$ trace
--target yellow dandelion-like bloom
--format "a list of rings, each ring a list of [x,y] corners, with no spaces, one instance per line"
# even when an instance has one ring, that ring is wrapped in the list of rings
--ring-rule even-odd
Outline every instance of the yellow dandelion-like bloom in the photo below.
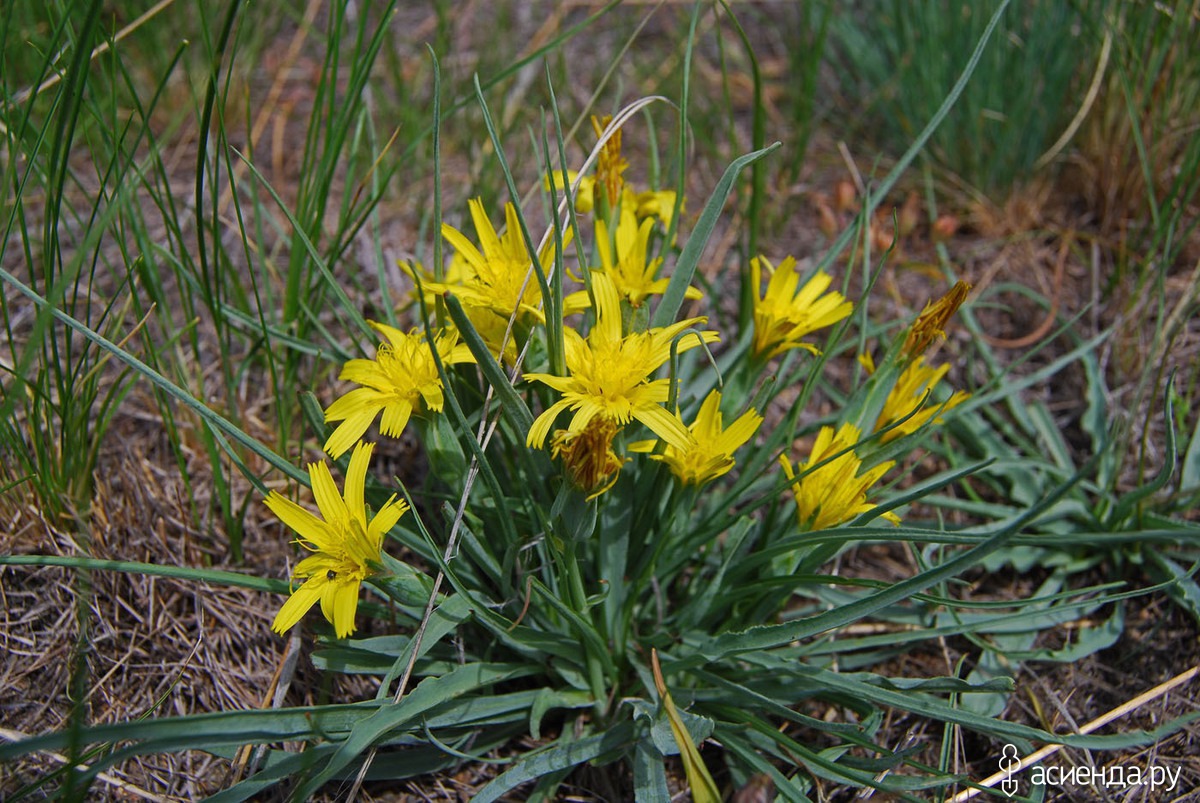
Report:
[[[654,221],[648,218],[639,225],[632,211],[622,210],[615,234],[615,251],[604,220],[596,219],[596,243],[601,265],[593,271],[593,275],[602,272],[612,279],[620,296],[628,300],[631,306],[638,307],[651,295],[665,293],[669,283],[668,278],[655,278],[663,259],[658,257],[648,261],[648,243]],[[689,287],[685,292],[685,298],[698,299],[703,296],[697,288]]]
[[[610,207],[615,207],[622,196],[623,180],[622,175],[628,166],[627,161],[622,158],[621,151],[622,130],[617,128],[601,148],[597,160],[596,183],[604,187]],[[612,119],[611,115],[606,115],[602,119],[590,118],[597,137],[601,137]]]
[[[573,432],[569,430],[556,430],[551,437],[551,455],[555,458],[561,458],[567,473],[574,485],[581,490],[589,493],[589,501],[610,489],[617,479],[625,460],[618,456],[612,447],[612,442],[619,429],[614,421],[601,417],[594,417],[582,430]]]
[[[509,320],[489,310],[472,307],[464,307],[464,311],[476,332],[481,338],[494,358],[509,365],[515,364],[518,355],[517,336],[519,330],[514,328],[510,332]]]
[[[634,209],[636,216],[639,220],[647,218],[656,218],[661,221],[664,229],[669,229],[673,219],[674,209],[677,193],[673,190],[648,190],[637,194],[634,198]]]
[[[529,274],[531,262],[520,228],[516,208],[511,202],[505,205],[506,231],[500,236],[486,215],[481,199],[470,199],[469,209],[482,249],[477,248],[464,234],[448,224],[442,226],[443,237],[468,264],[470,269],[461,284],[431,283],[426,285],[427,292],[454,292],[465,305],[490,309],[507,320],[514,312],[544,323],[544,313],[540,310],[541,294],[537,278]],[[552,239],[539,253],[539,263],[547,275],[553,270],[554,244]],[[569,229],[563,236],[564,247],[572,239]]]
[[[692,438],[685,449],[668,443],[662,454],[650,454],[652,459],[665,463],[676,477],[684,484],[703,485],[727,473],[735,464],[734,453],[752,437],[764,419],[752,408],[737,418],[728,428],[724,428],[720,410],[721,392],[713,390],[706,397],[689,429]],[[656,441],[642,441],[629,446],[630,451],[651,452],[656,445]]]
[[[751,278],[754,301],[754,318],[755,332],[753,350],[756,355],[764,355],[768,359],[790,349],[803,348],[815,354],[819,350],[814,346],[801,340],[804,335],[832,325],[850,315],[854,307],[840,292],[828,290],[833,278],[823,271],[816,274],[797,291],[799,282],[795,258],[788,256],[776,270],[764,256],[751,260]],[[761,274],[764,267],[771,275],[765,294],[761,294]]]
[[[633,420],[639,420],[660,438],[681,448],[686,448],[690,435],[678,418],[663,407],[669,395],[669,379],[650,379],[669,358],[672,341],[684,330],[706,322],[704,317],[688,319],[669,326],[623,336],[619,295],[612,280],[602,273],[596,273],[592,285],[596,306],[596,320],[586,340],[573,329],[564,329],[565,361],[569,375],[564,377],[541,373],[526,373],[523,378],[545,384],[562,394],[562,398],[553,404],[534,421],[527,438],[528,446],[541,448],[558,414],[567,410],[575,412],[567,430],[573,433],[582,432],[593,418],[600,417],[621,427]],[[680,339],[677,349],[681,352],[699,345],[699,339],[690,335]],[[701,334],[704,343],[715,342],[719,337],[713,330]]]
[[[780,462],[786,477],[791,481],[801,527],[810,530],[826,529],[850,520],[877,507],[866,502],[866,491],[894,465],[894,461],[883,462],[859,476],[861,461],[851,449],[860,439],[860,430],[848,422],[840,427],[835,435],[832,427],[824,426],[819,431],[807,462],[795,472],[786,455],[781,455]],[[896,525],[901,520],[894,514],[888,511],[881,516]],[[844,450],[844,453],[814,470],[809,470],[826,459]],[[798,479],[794,479],[798,473],[804,475]]]
[[[300,561],[293,571],[294,579],[305,579],[283,605],[274,620],[272,630],[282,634],[296,624],[318,600],[325,618],[333,625],[338,638],[344,638],[353,632],[361,582],[375,572],[380,559],[384,536],[408,509],[407,503],[392,496],[368,522],[364,497],[365,477],[374,444],[359,442],[351,455],[343,495],[339,491],[325,462],[309,464],[308,469],[314,495],[321,518],[273,490],[264,503],[285,524],[298,534],[297,543],[312,554]]]
[[[962,390],[955,391],[947,401],[941,404],[928,400],[924,408],[913,414],[928,392],[934,389],[949,370],[949,364],[944,364],[936,368],[924,364],[924,356],[920,356],[906,367],[890,392],[879,415],[875,429],[877,431],[913,413],[909,418],[882,436],[882,442],[886,443],[896,438],[915,432],[929,422],[940,423],[942,414],[969,398],[969,394]]]
[[[463,309],[476,332],[488,347],[493,357],[510,365],[516,362],[517,355],[516,329],[509,333],[509,319],[498,314],[489,308],[467,304]],[[426,309],[432,308],[437,299],[446,288],[453,288],[457,291],[473,279],[474,273],[466,259],[456,251],[446,268],[443,282],[438,282],[431,271],[416,263],[412,266],[402,262],[398,263],[401,270],[414,279],[414,285],[411,295],[411,302],[415,303],[417,299],[417,277],[423,292]],[[447,322],[447,330],[456,329],[451,322]],[[435,293],[431,288],[440,288]]]
[[[594,196],[595,178],[591,176],[584,176],[579,182],[575,198],[575,208],[578,213],[583,214],[591,212],[594,207]],[[543,180],[543,187],[548,193],[552,183],[559,197],[568,190],[563,184],[561,171],[555,170],[548,173]],[[578,171],[567,170],[569,186],[574,185],[578,176]]]
[[[326,441],[324,448],[332,457],[338,457],[360,439],[378,414],[382,412],[380,431],[387,437],[399,437],[413,413],[426,410],[440,412],[444,404],[442,385],[430,348],[422,332],[406,333],[385,324],[369,322],[372,327],[387,339],[379,346],[375,359],[351,359],[344,366],[338,378],[361,385],[335,401],[325,412],[326,422],[341,421]],[[450,331],[436,337],[435,345],[445,366],[475,361],[465,343],[459,345],[457,333]]]
[[[971,288],[967,282],[958,281],[947,293],[935,301],[928,302],[911,327],[903,348],[904,354],[911,358],[925,353],[936,339],[945,337],[945,325],[961,305],[965,302]]]
[[[397,263],[400,270],[413,280],[413,287],[409,295],[409,304],[415,304],[418,300],[418,286],[422,288],[424,304],[432,308],[438,296],[445,292],[446,288],[462,286],[475,277],[468,261],[455,251],[444,271],[442,281],[438,281],[433,271],[418,262],[411,264],[401,261]]]

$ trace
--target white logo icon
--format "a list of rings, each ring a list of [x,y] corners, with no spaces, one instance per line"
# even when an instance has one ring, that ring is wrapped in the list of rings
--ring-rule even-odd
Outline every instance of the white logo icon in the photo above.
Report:
[[[1000,785],[1001,791],[1010,798],[1016,794],[1018,789],[1018,781],[1012,776],[1020,767],[1020,763],[1017,748],[1011,744],[1005,744],[1002,751],[1002,755],[999,761],[999,769],[1006,774]]]

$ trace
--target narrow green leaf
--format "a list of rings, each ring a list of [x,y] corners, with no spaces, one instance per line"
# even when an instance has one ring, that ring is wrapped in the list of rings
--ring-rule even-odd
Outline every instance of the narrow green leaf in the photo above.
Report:
[[[604,755],[626,749],[633,736],[632,723],[622,722],[597,735],[574,740],[568,733],[561,736],[559,745],[527,756],[510,769],[495,778],[476,793],[473,799],[474,803],[491,803],[502,798],[505,794],[528,782],[575,767]]]
[[[667,780],[662,755],[649,739],[641,739],[636,744],[632,761],[635,798],[640,803],[670,803],[671,797],[667,784]]]
[[[492,354],[467,317],[458,299],[451,294],[444,295],[446,308],[460,335],[470,350],[484,376],[499,398],[502,412],[508,418],[516,431],[526,435],[532,426],[534,417],[522,398],[514,389],[507,375]]]
[[[48,304],[46,300],[6,270],[0,267],[0,278],[31,300],[40,308],[49,310],[51,315],[127,365],[169,395],[190,409],[206,422],[227,435],[291,478],[306,482],[306,474],[253,438],[227,419],[212,410],[203,403],[132,354],[66,313]]]
[[[723,210],[736,178],[744,168],[777,149],[781,143],[777,142],[766,148],[743,155],[731,163],[716,186],[680,255],[667,287],[652,317],[652,327],[664,327],[674,322],[684,299],[684,295],[692,280],[708,241]]]
[[[958,575],[987,555],[1006,545],[1021,528],[1036,518],[1070,490],[1080,478],[1091,471],[1097,458],[1093,457],[1080,471],[1039,503],[1007,523],[977,546],[912,578],[895,584],[855,603],[796,622],[752,628],[743,632],[721,634],[700,648],[701,655],[709,661],[744,652],[758,651],[810,637],[857,620],[873,612]]]
[[[22,555],[0,555],[0,565],[25,566],[57,566],[75,569],[121,572],[146,576],[175,577],[195,582],[204,582],[259,591],[289,594],[290,588],[289,581],[265,578],[228,571],[123,561],[64,556]]]
[[[441,677],[427,678],[420,683],[398,703],[385,705],[354,723],[350,732],[326,765],[306,782],[302,789],[297,792],[297,799],[308,799],[325,783],[353,762],[381,739],[399,729],[419,727],[422,716],[438,706],[470,692],[496,683],[530,674],[531,668],[519,665],[474,663],[465,665]]]

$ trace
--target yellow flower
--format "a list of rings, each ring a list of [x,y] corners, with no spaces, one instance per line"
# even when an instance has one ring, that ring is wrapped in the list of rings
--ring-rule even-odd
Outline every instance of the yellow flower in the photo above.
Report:
[[[518,354],[517,345],[518,328],[509,333],[509,319],[498,314],[491,309],[467,304],[463,310],[476,332],[488,347],[493,357],[510,365],[515,363]],[[411,295],[414,304],[417,298],[416,277],[420,278],[426,309],[432,308],[439,296],[448,288],[458,290],[475,276],[467,260],[455,252],[446,268],[443,282],[437,282],[432,272],[418,263],[411,266],[403,262],[398,263],[401,270],[414,279],[414,286]],[[457,329],[451,322],[447,321],[447,329]],[[430,288],[439,288],[436,292]]]
[[[357,442],[382,410],[381,433],[389,437],[399,437],[412,414],[426,409],[437,412],[442,410],[444,402],[442,386],[430,348],[422,332],[405,333],[385,324],[368,323],[388,340],[379,346],[375,360],[355,359],[347,361],[338,378],[364,386],[352,390],[334,402],[325,412],[325,420],[342,422],[330,435],[323,447],[335,459]],[[457,333],[445,332],[437,337],[435,343],[443,363],[449,365],[475,361],[466,345],[457,343]]]
[[[474,273],[465,259],[459,253],[454,253],[444,271],[442,281],[438,281],[433,271],[416,261],[411,265],[402,261],[397,262],[400,270],[411,278],[414,285],[410,294],[410,305],[418,301],[417,280],[419,278],[426,306],[432,308],[438,296],[448,288],[461,286],[474,277]]]
[[[596,182],[604,187],[610,207],[615,207],[622,195],[623,181],[622,174],[629,165],[621,156],[622,129],[617,128],[601,148],[598,156],[596,174]],[[612,119],[609,114],[600,119],[592,116],[591,121],[597,137],[601,137]]]
[[[612,449],[612,442],[618,431],[618,426],[614,421],[601,417],[595,417],[581,431],[557,430],[551,437],[551,455],[555,458],[561,458],[568,475],[577,488],[589,493],[589,501],[608,490],[616,482],[618,474],[625,461]]]
[[[562,398],[547,409],[534,422],[526,439],[529,446],[541,448],[558,414],[566,410],[575,411],[567,431],[581,433],[593,418],[600,417],[621,427],[633,420],[639,420],[662,439],[681,448],[686,448],[690,436],[677,417],[661,407],[669,395],[669,379],[651,380],[652,375],[669,359],[672,340],[685,329],[706,322],[704,317],[688,319],[669,326],[623,336],[619,295],[612,279],[598,272],[592,282],[596,306],[596,320],[586,340],[573,329],[565,329],[565,361],[570,376],[563,377],[542,373],[526,373],[524,379],[544,383],[562,394]],[[700,344],[693,334],[680,339],[677,349],[681,352]],[[701,334],[704,343],[718,340],[717,332],[706,331]]]
[[[755,335],[753,348],[756,355],[764,355],[768,359],[792,348],[802,348],[817,354],[816,346],[800,341],[803,336],[816,330],[830,326],[851,314],[853,305],[838,291],[827,291],[833,278],[823,271],[816,274],[797,292],[799,277],[795,268],[795,258],[788,256],[776,270],[764,256],[751,260],[751,277],[754,306]],[[761,295],[761,273],[764,267],[771,275],[765,294]]]
[[[959,280],[947,293],[935,301],[928,302],[913,324],[906,339],[903,350],[908,357],[913,358],[924,353],[936,338],[945,338],[944,326],[966,299],[972,286],[967,283]]]
[[[907,416],[920,406],[927,393],[933,390],[949,370],[948,363],[936,368],[924,365],[924,356],[920,356],[906,367],[889,393],[877,420],[875,432]],[[946,402],[939,404],[930,400],[926,401],[925,407],[882,436],[882,442],[886,443],[896,438],[915,432],[932,419],[934,423],[941,423],[940,415],[966,400],[970,395],[960,390],[954,392]]]
[[[498,234],[487,216],[480,199],[470,199],[469,204],[470,213],[482,247],[482,252],[463,234],[448,224],[442,226],[443,237],[469,265],[470,271],[459,284],[433,283],[425,285],[429,292],[454,292],[465,305],[489,309],[507,319],[515,312],[520,316],[528,316],[539,322],[544,322],[544,313],[539,309],[542,299],[537,277],[531,274],[531,260],[522,236],[515,206],[511,203],[505,204],[506,230],[502,237]],[[550,240],[539,255],[539,262],[547,276],[553,269],[554,242]],[[564,246],[572,239],[569,229],[564,236]]]
[[[594,206],[594,195],[595,179],[590,176],[584,176],[579,182],[575,198],[575,208],[578,213],[585,214],[591,211]],[[552,181],[556,192],[561,196],[566,190],[562,182],[561,170],[554,170],[547,174],[543,181],[544,190],[549,192]],[[578,176],[578,171],[567,170],[569,185],[574,185]]]
[[[375,572],[381,555],[383,537],[408,509],[406,501],[392,498],[368,521],[364,497],[365,477],[374,444],[359,442],[353,451],[347,471],[344,494],[340,494],[325,462],[309,464],[308,469],[314,495],[321,517],[315,515],[273,490],[265,500],[266,506],[299,536],[296,542],[313,554],[298,562],[292,577],[305,580],[282,606],[274,620],[272,630],[281,634],[296,624],[313,605],[320,601],[323,615],[333,625],[338,639],[353,633],[361,581]]]
[[[714,390],[704,400],[689,430],[692,437],[685,449],[667,443],[663,454],[650,454],[651,458],[666,463],[674,475],[685,484],[703,485],[727,473],[735,464],[733,454],[755,434],[763,419],[753,408],[742,414],[725,430],[720,410],[721,393]],[[656,441],[642,441],[629,446],[630,451],[649,452],[656,446]]]
[[[592,275],[603,272],[612,279],[620,296],[628,300],[631,306],[639,308],[649,295],[665,293],[669,282],[667,278],[655,279],[662,261],[661,256],[647,262],[648,242],[654,221],[646,218],[639,227],[633,212],[622,208],[615,235],[615,252],[604,220],[598,218],[595,223],[597,248],[602,265]],[[688,287],[684,297],[691,299],[702,298],[699,289]]]
[[[786,455],[781,455],[780,462],[786,476],[791,481],[801,527],[810,530],[826,529],[850,520],[861,514],[874,509],[875,505],[866,502],[866,491],[894,465],[894,461],[884,462],[858,476],[861,461],[851,449],[859,440],[860,432],[854,425],[847,423],[841,426],[835,435],[832,427],[824,426],[819,430],[808,461],[797,468],[802,475],[798,480]],[[896,525],[901,520],[894,514],[889,512],[881,516]],[[813,467],[843,450],[844,453],[817,468]]]
[[[635,195],[635,215],[640,220],[652,217],[659,218],[664,228],[669,230],[673,217],[676,194],[675,190],[648,190]]]

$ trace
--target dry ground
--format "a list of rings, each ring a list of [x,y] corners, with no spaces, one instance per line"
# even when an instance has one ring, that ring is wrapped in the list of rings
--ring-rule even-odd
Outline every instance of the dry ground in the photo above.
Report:
[[[0,711],[6,738],[62,728],[72,704],[71,671],[75,661],[88,662],[87,719],[93,723],[271,705],[277,686],[287,684],[286,705],[361,699],[374,693],[369,680],[322,676],[306,660],[312,643],[306,635],[295,671],[284,671],[289,642],[268,631],[278,599],[260,593],[116,573],[6,567],[0,570],[0,652]],[[92,506],[72,521],[47,521],[31,500],[12,493],[0,497],[0,553],[78,555],[184,566],[211,566],[282,578],[293,556],[287,537],[262,506],[252,502],[247,519],[244,564],[233,566],[220,522],[208,517],[212,481],[205,456],[198,450],[187,467],[192,490],[186,491],[145,388],[137,388],[124,403],[104,443]],[[985,208],[949,201],[961,227],[947,244],[958,272],[978,287],[997,281],[1023,283],[1051,300],[1060,320],[1083,311],[1079,326],[1083,336],[1111,326],[1117,334],[1100,352],[1117,409],[1154,402],[1135,388],[1137,370],[1147,358],[1186,367],[1200,349],[1200,322],[1191,320],[1169,354],[1151,355],[1143,324],[1148,301],[1101,293],[1108,257],[1103,248],[1062,248],[1063,241],[1098,234],[1068,198],[1034,187],[1017,192],[1007,208]],[[1160,595],[1131,602],[1124,634],[1116,646],[1074,664],[1022,665],[1006,718],[1066,732],[1090,721],[1151,687],[1200,664],[1197,623]],[[113,769],[92,789],[95,799],[192,799],[226,786],[244,763],[194,752],[145,758]],[[768,249],[775,257],[818,253],[822,203],[853,176],[832,132],[816,138],[810,168],[798,185],[777,188],[783,207],[792,210]],[[1200,785],[1200,730],[1193,726],[1145,751],[1113,755],[1063,751],[1056,760],[1064,763],[1159,764],[1182,768],[1179,797],[1112,795],[1113,800],[1189,800]],[[888,270],[882,293],[898,315],[911,315],[944,285],[926,268],[934,260],[929,221],[922,220]],[[469,765],[454,773],[365,790],[371,800],[465,800],[492,770]],[[1012,311],[983,317],[1002,354],[1017,357],[1048,336],[1045,310],[1016,297]],[[952,674],[958,660],[975,649],[969,642],[953,640],[920,649],[880,670],[907,677]],[[1112,728],[1150,727],[1200,707],[1200,680],[1134,711]],[[895,581],[913,570],[900,551],[878,546],[848,556],[843,568]],[[1066,376],[1031,390],[1068,421],[1081,405],[1081,376]],[[994,772],[999,746],[965,735],[957,745],[960,769],[976,779]],[[883,742],[899,745],[909,736],[929,744],[919,758],[934,764],[943,733],[931,724],[898,716]],[[0,793],[9,793],[61,766],[59,756],[43,755],[0,770]],[[1021,598],[1033,587],[1026,576],[973,577],[975,593],[992,598]],[[417,222],[414,209],[394,201],[391,253],[406,253]],[[243,405],[247,420],[270,421],[269,400],[249,383]],[[732,268],[734,241],[718,235],[707,261],[715,273]],[[602,787],[585,776],[568,785],[569,799],[591,800]],[[281,128],[271,165],[285,172],[288,132],[298,124],[294,118]],[[721,165],[697,170],[692,198],[705,198]],[[1097,789],[1051,794],[1050,800],[1101,800]],[[769,791],[757,786],[738,793],[738,801],[769,799]],[[848,801],[855,797],[845,790],[821,789],[826,801]],[[1047,358],[1070,348],[1065,339],[1050,345]],[[720,75],[713,63],[700,64],[698,75]],[[952,357],[961,331],[953,334],[943,356]],[[80,632],[87,632],[90,648],[78,654]],[[252,492],[244,482],[234,489],[238,499]],[[1188,282],[1182,265],[1171,281]],[[1070,638],[1067,626],[1048,640]],[[711,82],[699,91],[720,92]],[[303,107],[293,98],[288,113]],[[288,90],[303,93],[302,80]],[[729,231],[739,222],[731,211]]]

